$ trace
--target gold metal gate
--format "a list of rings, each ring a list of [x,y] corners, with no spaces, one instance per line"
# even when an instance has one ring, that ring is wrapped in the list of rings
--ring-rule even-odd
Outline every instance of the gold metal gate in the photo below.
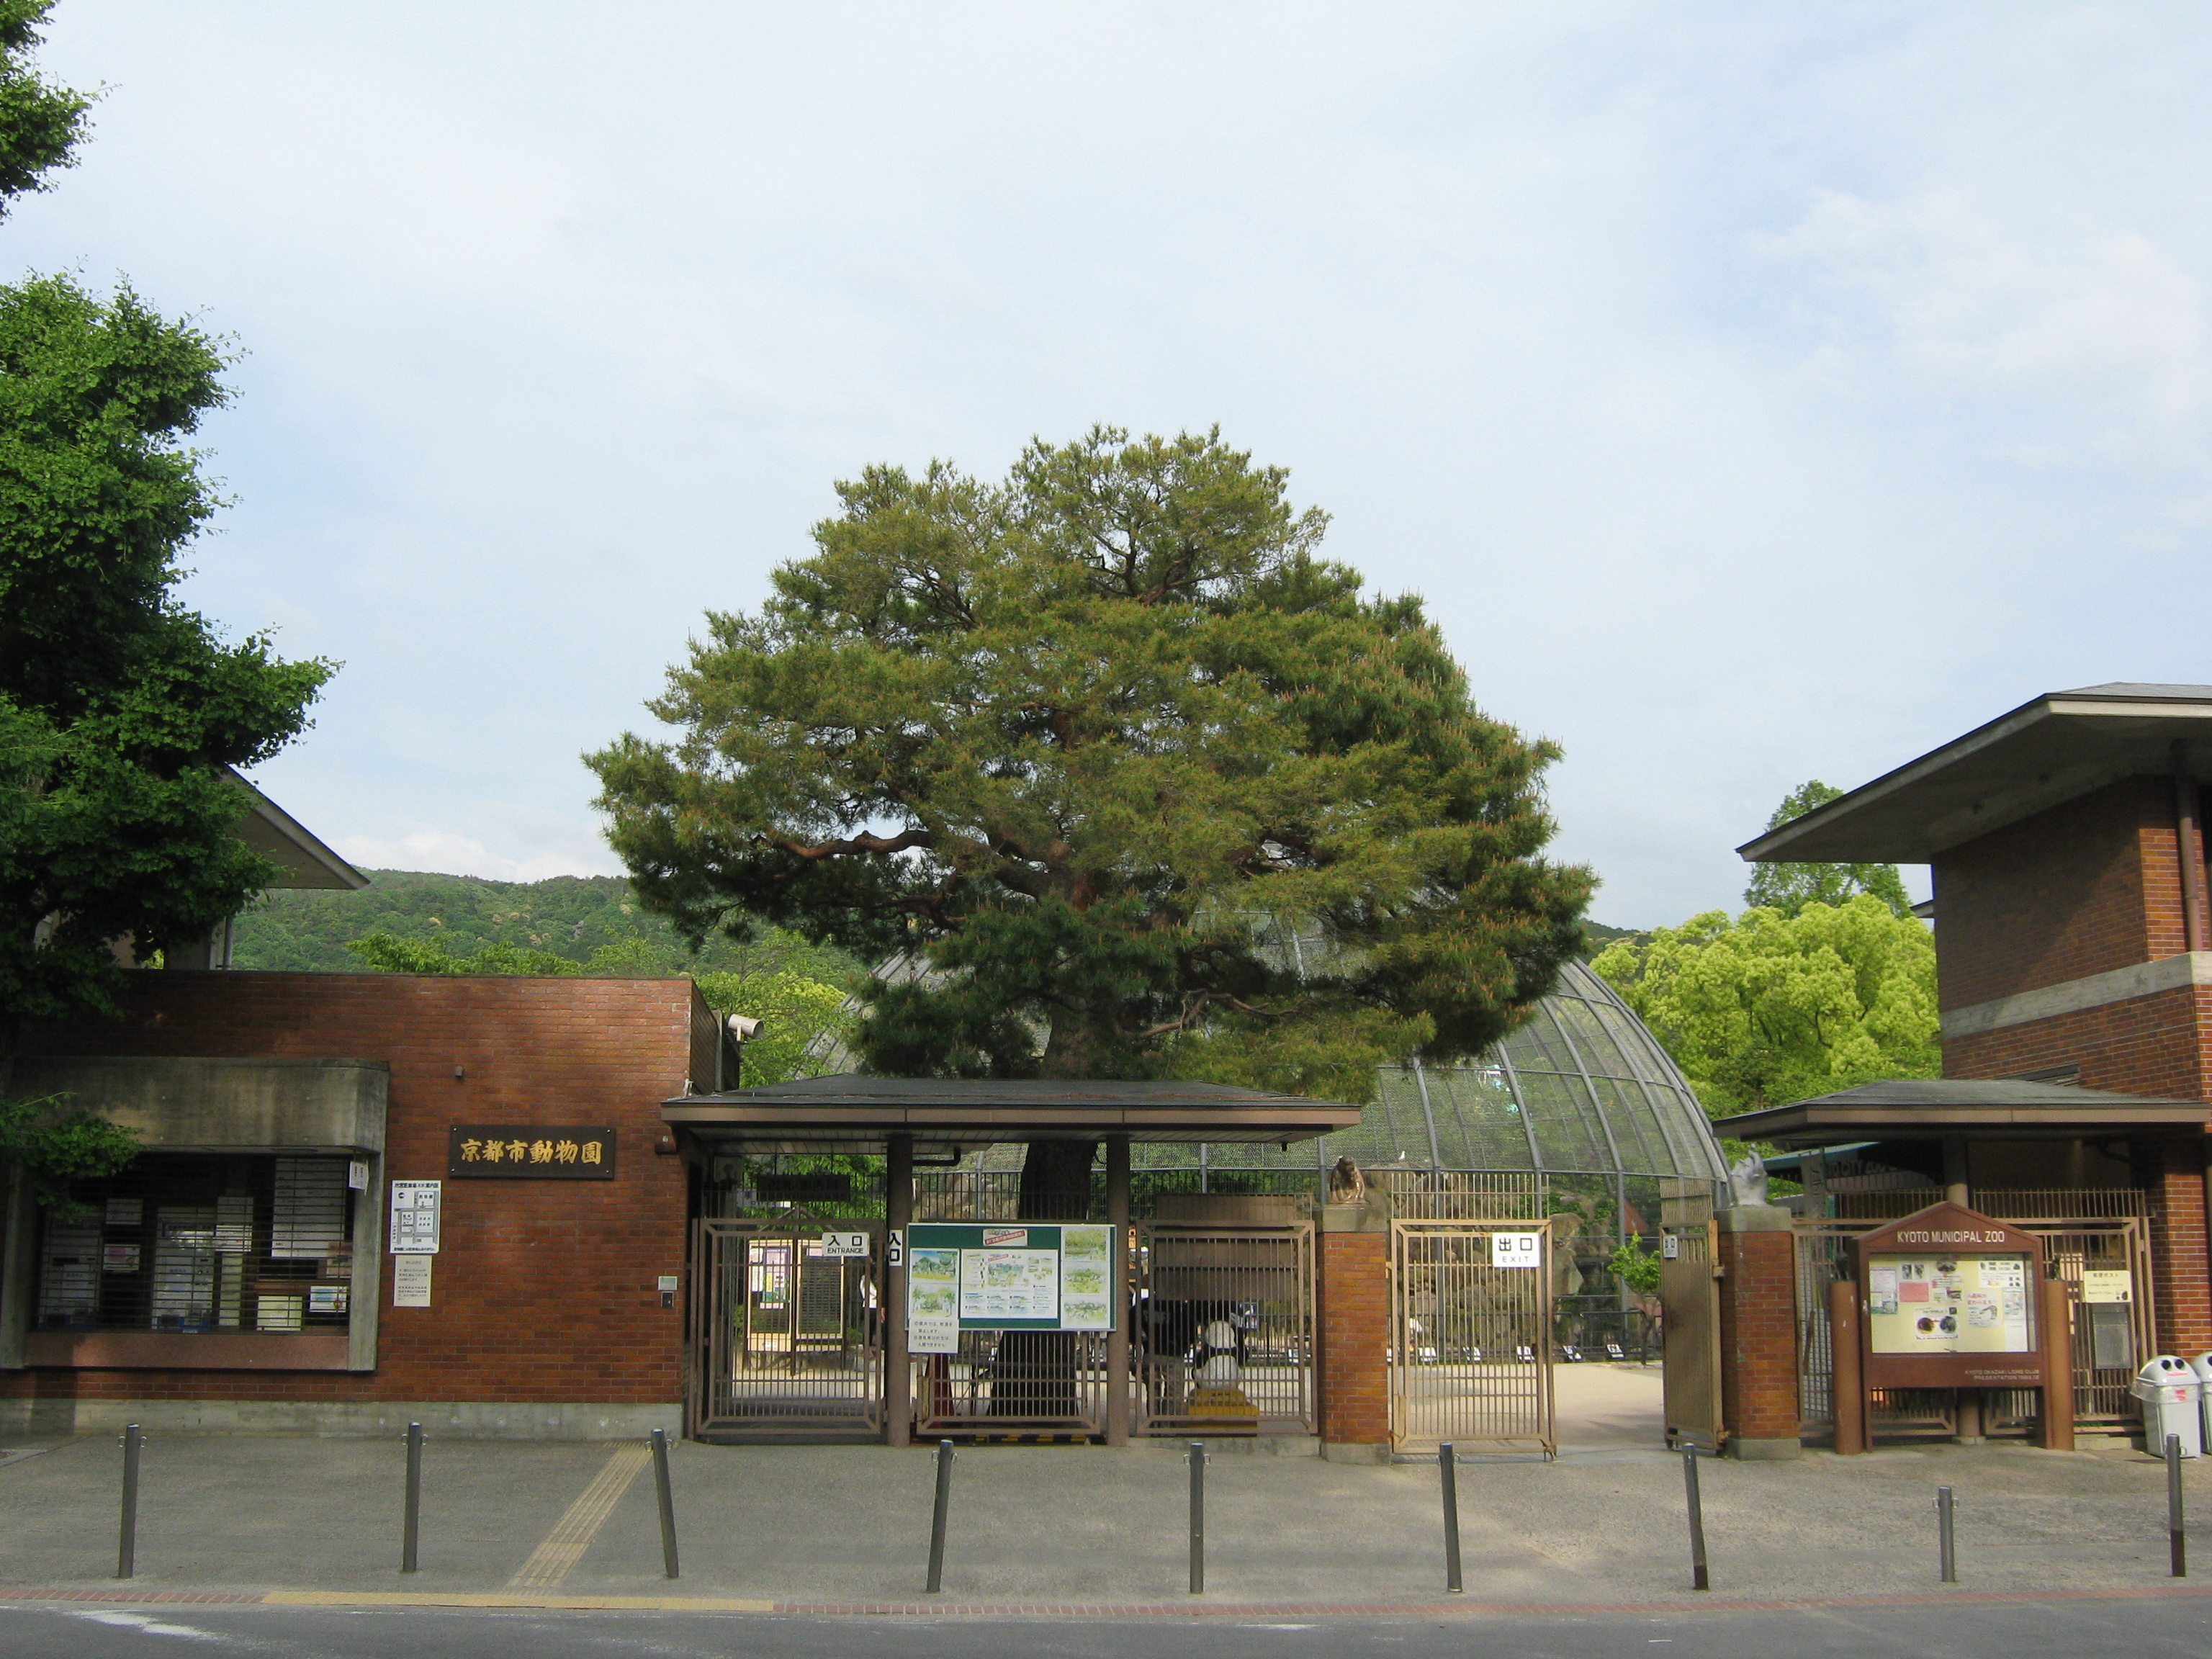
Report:
[[[696,1438],[872,1437],[882,1427],[883,1364],[879,1281],[884,1224],[879,1221],[825,1219],[799,1209],[769,1220],[702,1218],[694,1223],[687,1395],[688,1431]],[[866,1254],[846,1254],[858,1242]]]
[[[1556,1454],[1553,1364],[1552,1243],[1548,1221],[1494,1222],[1395,1220],[1391,1237],[1390,1392],[1393,1444],[1399,1449],[1426,1449],[1448,1440],[1458,1448],[1540,1449],[1547,1457]],[[1504,1265],[1495,1239],[1532,1236],[1536,1239],[1534,1266]]]
[[[1139,1432],[1162,1435],[1316,1432],[1313,1373],[1315,1311],[1314,1235],[1311,1223],[1234,1224],[1152,1223],[1139,1230],[1139,1313],[1132,1334],[1132,1362],[1137,1382]]]
[[[1722,1422],[1718,1285],[1714,1277],[1714,1228],[1710,1222],[1699,1228],[1668,1231],[1662,1241],[1661,1285],[1664,1334],[1662,1393],[1667,1444],[1694,1444],[1710,1450],[1719,1450],[1725,1431]]]

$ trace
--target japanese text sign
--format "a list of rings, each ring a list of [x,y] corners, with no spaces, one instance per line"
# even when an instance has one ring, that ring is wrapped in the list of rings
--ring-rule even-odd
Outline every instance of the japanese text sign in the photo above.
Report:
[[[611,1128],[527,1125],[461,1125],[450,1127],[448,1174],[450,1178],[611,1180],[615,1176],[615,1131]]]

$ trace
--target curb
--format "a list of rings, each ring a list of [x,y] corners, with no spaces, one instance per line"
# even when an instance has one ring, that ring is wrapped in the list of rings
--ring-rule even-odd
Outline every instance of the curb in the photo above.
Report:
[[[1524,1619],[1537,1615],[1570,1616],[1765,1613],[1911,1606],[2017,1604],[2212,1597],[2212,1586],[2179,1584],[2066,1590],[1924,1592],[1907,1595],[1773,1598],[1683,1598],[1662,1601],[1504,1602],[1461,1601],[1395,1603],[1284,1601],[1214,1603],[938,1602],[918,1601],[833,1602],[652,1595],[289,1590],[208,1591],[69,1588],[0,1589],[0,1603],[122,1606],[232,1606],[744,1613],[814,1617],[919,1617],[948,1619],[1210,1619],[1248,1617]]]

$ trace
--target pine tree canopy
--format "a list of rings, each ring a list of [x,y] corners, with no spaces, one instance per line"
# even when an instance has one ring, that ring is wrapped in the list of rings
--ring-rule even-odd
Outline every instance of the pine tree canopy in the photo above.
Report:
[[[998,483],[935,463],[919,476],[883,465],[838,487],[842,511],[816,526],[814,556],[781,567],[757,613],[716,613],[651,711],[678,731],[669,742],[629,735],[588,759],[638,894],[693,939],[759,917],[866,952],[925,951],[933,972],[873,986],[855,1047],[868,1069],[885,1074],[1210,1079],[1364,1102],[1381,1060],[1471,1055],[1504,1034],[1575,950],[1592,875],[1541,856],[1555,830],[1540,786],[1558,750],[1483,714],[1417,599],[1366,599],[1354,571],[1317,556],[1326,515],[1289,504],[1286,477],[1206,434],[1162,439],[1101,428],[1066,446],[1032,445]]]

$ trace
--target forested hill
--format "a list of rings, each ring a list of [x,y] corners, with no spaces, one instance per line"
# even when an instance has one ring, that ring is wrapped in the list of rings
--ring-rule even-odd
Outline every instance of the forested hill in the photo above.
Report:
[[[634,970],[665,973],[798,971],[834,984],[849,983],[861,965],[840,950],[813,945],[780,929],[764,928],[754,945],[712,939],[698,956],[692,956],[666,922],[639,906],[626,878],[619,877],[558,877],[532,883],[513,883],[441,873],[372,870],[369,887],[358,892],[279,890],[266,894],[236,925],[234,965],[241,969],[362,972],[368,965],[344,945],[374,933],[441,943],[457,956],[471,956],[489,944],[544,951],[585,964],[600,947],[642,942]]]
[[[438,941],[457,956],[471,956],[488,945],[547,951],[582,964],[600,947],[642,941],[647,970],[665,973],[797,971],[832,984],[850,985],[863,964],[836,948],[813,945],[780,929],[763,928],[757,943],[741,946],[726,939],[711,940],[696,958],[690,955],[665,921],[644,911],[623,877],[556,877],[533,883],[513,883],[441,873],[373,870],[370,887],[359,892],[274,891],[240,919],[235,932],[234,965],[242,969],[362,972],[367,963],[344,949],[345,942],[381,932],[403,939]],[[1632,932],[1585,921],[1586,956]]]

